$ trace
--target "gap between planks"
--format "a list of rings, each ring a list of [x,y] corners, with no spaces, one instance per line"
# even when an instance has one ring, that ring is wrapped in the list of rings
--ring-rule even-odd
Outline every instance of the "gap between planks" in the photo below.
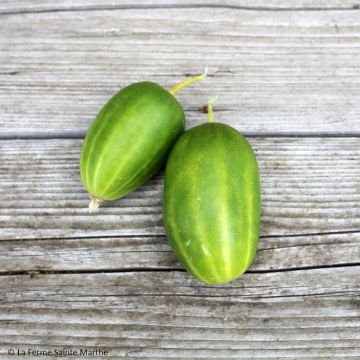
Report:
[[[59,239],[52,239],[17,241],[1,241],[2,247],[0,254],[0,261],[2,265],[2,275],[23,275],[54,274],[132,272],[167,272],[183,270],[173,254],[165,236],[151,237],[125,237]],[[358,233],[351,233],[340,234],[292,237],[282,237],[262,238],[259,243],[258,252],[248,273],[274,273],[325,268],[359,266],[360,250],[358,246]],[[7,254],[11,254],[10,259]]]
[[[85,236],[63,237],[39,238],[20,238],[0,239],[0,245],[2,241],[3,242],[7,242],[11,241],[16,242],[37,241],[60,240],[70,241],[73,240],[99,239],[111,239],[134,238],[157,238],[162,235],[154,234],[130,234],[128,235],[91,235]],[[360,229],[358,230],[339,231],[321,232],[304,233],[296,234],[282,234],[260,235],[259,239],[279,238],[300,237],[308,237],[326,235],[333,235],[356,234],[360,233]],[[269,250],[273,248],[265,248]]]
[[[37,9],[2,10],[0,10],[0,15],[12,15],[31,14],[44,13],[67,12],[78,12],[120,10],[147,10],[170,9],[226,9],[244,11],[254,11],[275,12],[284,11],[282,12],[307,11],[356,11],[360,10],[360,4],[356,4],[344,6],[331,6],[327,7],[307,6],[292,7],[286,6],[252,6],[229,4],[223,4],[209,3],[203,2],[205,3],[191,4],[182,4],[178,3],[172,4],[155,4],[151,5],[145,4],[120,5],[90,6],[87,5],[83,6],[73,6],[61,8]]]
[[[241,132],[245,137],[254,138],[360,138],[360,131],[358,132],[353,132],[331,133],[322,132],[316,133],[309,133],[293,132],[289,133],[285,132],[283,133]],[[0,137],[0,141],[25,140],[50,140],[65,139],[84,140],[86,133],[82,132],[76,133],[67,133],[59,133],[41,134],[33,133],[35,134],[15,135],[8,135],[3,133]]]
[[[185,269],[177,268],[161,268],[157,269],[153,268],[134,268],[124,269],[120,268],[118,269],[110,269],[76,270],[38,270],[12,271],[0,272],[0,276],[22,276],[20,275],[29,276],[31,278],[35,277],[39,275],[55,275],[82,274],[100,274],[123,273],[146,273],[151,272],[155,273],[170,272],[178,272],[185,273],[186,271]],[[249,270],[245,273],[252,274],[266,274],[271,273],[290,272],[299,271],[314,270],[334,268],[341,268],[356,267],[360,266],[360,262],[358,263],[348,263],[328,265],[310,266],[297,267],[284,269],[253,270]]]

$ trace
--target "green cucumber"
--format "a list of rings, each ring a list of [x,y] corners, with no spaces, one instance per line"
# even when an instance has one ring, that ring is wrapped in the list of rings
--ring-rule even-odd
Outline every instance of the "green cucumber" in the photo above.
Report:
[[[185,132],[176,143],[171,152],[167,162],[165,174],[163,204],[164,224],[169,241],[178,259],[188,271],[200,281],[210,284],[219,284],[231,281],[239,277],[249,268],[255,255],[259,237],[260,219],[260,181],[258,167],[255,155],[250,145],[243,135],[228,125],[212,122],[212,108],[209,102],[209,122],[193,128]]]
[[[139,187],[156,173],[164,163],[172,147],[179,136],[183,133],[185,117],[182,107],[174,97],[175,93],[185,86],[196,81],[203,79],[206,74],[188,79],[173,87],[168,91],[156,83],[148,82],[140,82],[127,86],[114,95],[101,110],[92,124],[84,140],[80,160],[80,171],[83,184],[91,196],[89,211],[94,213],[101,202],[120,198]]]

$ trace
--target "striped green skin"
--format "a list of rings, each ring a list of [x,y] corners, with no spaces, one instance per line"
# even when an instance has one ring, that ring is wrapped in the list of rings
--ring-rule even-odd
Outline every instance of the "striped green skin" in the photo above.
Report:
[[[184,129],[185,116],[182,108],[173,95],[157,84],[149,82],[139,82],[124,88],[112,97],[99,113],[90,128],[84,140],[80,161],[80,167],[82,180],[85,187],[92,196],[102,200],[112,200],[120,198],[140,186],[157,172],[164,163],[173,145]]]
[[[216,123],[207,123],[191,129],[182,135],[171,152],[166,167],[164,189],[164,221],[168,239],[178,259],[190,273],[202,282],[210,284],[219,284],[231,281],[239,277],[249,268],[255,255],[259,236],[260,218],[260,180],[256,158],[249,143],[239,132],[227,125]]]

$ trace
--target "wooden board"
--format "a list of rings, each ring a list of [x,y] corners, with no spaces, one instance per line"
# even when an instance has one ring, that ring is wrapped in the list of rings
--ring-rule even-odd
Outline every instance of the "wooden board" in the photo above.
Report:
[[[53,272],[91,271],[95,269],[99,271],[119,271],[164,270],[168,271],[183,269],[174,256],[164,236],[142,236],[126,237],[115,237],[52,239],[48,240],[41,239],[13,241],[2,241],[0,251],[1,273],[27,273],[31,274]],[[249,271],[254,273],[300,269],[321,268],[336,266],[354,266],[360,263],[360,232],[346,233],[295,236],[261,237],[256,257]]]
[[[108,350],[107,356],[86,356],[93,359],[320,359],[360,359],[360,353],[360,49],[360,5],[351,0],[253,0],[158,0],[126,1],[98,0],[62,1],[0,0],[0,359],[13,359],[8,350]],[[215,119],[233,126],[248,135],[259,161],[262,185],[262,229],[257,255],[249,271],[241,278],[229,284],[214,286],[202,284],[187,274],[176,260],[166,240],[161,217],[162,173],[125,198],[105,205],[94,216],[87,213],[88,196],[82,186],[79,174],[79,156],[83,136],[96,113],[109,97],[120,88],[134,81],[151,80],[168,87],[185,78],[202,72],[207,64],[209,68],[208,79],[179,93],[178,98],[185,107],[188,128],[206,121],[204,106],[212,95],[221,95],[215,105]],[[49,354],[31,358],[55,359]]]
[[[1,276],[3,294],[0,309],[3,355],[9,343],[13,347],[40,349],[69,348],[99,347],[116,357],[161,359],[174,357],[178,359],[222,359],[305,358],[310,359],[335,357],[350,359],[360,355],[359,347],[360,331],[359,274],[355,267],[306,271],[296,271],[262,274],[248,274],[229,285],[215,286],[202,285],[183,272],[130,272],[126,273],[17,276]]]
[[[15,14],[29,12],[69,11],[86,10],[91,10],[95,11],[103,9],[124,9],[131,8],[135,9],[158,8],[199,8],[228,8],[253,11],[263,10],[274,11],[284,10],[289,11],[296,11],[303,10],[314,11],[337,10],[355,10],[360,7],[351,0],[303,0],[299,1],[281,0],[255,0],[251,1],[243,0],[225,0],[223,1],[217,0],[143,0],[135,2],[127,0],[108,0],[104,1],[100,0],[87,0],[75,1],[64,0],[60,2],[52,0],[45,0],[40,2],[36,2],[31,0],[16,1],[8,0],[0,0],[0,13],[5,14]]]
[[[79,172],[79,158],[81,141],[74,139],[55,139],[51,140],[9,140],[0,142],[1,166],[1,193],[0,224],[2,228],[0,239],[95,236],[163,235],[161,199],[162,199],[162,175],[158,175],[138,190],[119,200],[105,205],[94,215],[88,214],[87,207],[89,198],[81,183]],[[260,168],[262,187],[262,235],[287,235],[360,230],[360,138],[251,138],[250,140],[257,154]]]
[[[232,7],[213,1],[204,7],[192,6],[187,2],[171,3],[151,6],[149,1],[140,9],[142,3],[132,7],[121,2],[119,9],[99,2],[81,2],[77,5],[53,2],[25,2],[3,2],[0,29],[2,36],[0,51],[0,111],[2,118],[0,125],[0,136],[4,138],[20,137],[83,136],[92,120],[105,102],[121,88],[134,81],[148,80],[157,82],[167,88],[189,76],[201,73],[209,65],[209,78],[201,83],[182,91],[178,96],[186,111],[188,127],[204,121],[203,107],[212,96],[221,95],[215,107],[217,121],[228,123],[248,134],[360,134],[360,20],[359,12],[351,2],[315,2],[305,1],[293,6],[334,8],[326,11],[268,11],[261,8],[266,2],[258,2],[260,9],[250,10]],[[274,1],[269,7],[291,6],[290,2]],[[53,9],[38,13],[37,9]]]

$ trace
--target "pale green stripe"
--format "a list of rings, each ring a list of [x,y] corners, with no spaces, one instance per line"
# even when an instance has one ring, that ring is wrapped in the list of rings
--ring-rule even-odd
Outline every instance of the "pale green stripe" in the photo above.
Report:
[[[171,229],[172,235],[174,239],[179,239],[180,241],[176,241],[177,246],[180,248],[182,256],[186,259],[186,263],[187,265],[191,270],[198,278],[199,279],[206,282],[206,280],[196,271],[191,259],[186,255],[186,251],[181,241],[181,236],[181,235],[177,229],[176,221],[175,220],[173,214],[175,213],[173,203],[174,203],[171,199],[168,203],[169,208],[167,213],[170,214],[170,219],[168,219],[170,224],[172,224]],[[171,196],[170,199],[174,198],[175,197]]]
[[[132,144],[131,150],[127,150],[126,158],[125,156],[123,157],[127,160],[122,159],[123,165],[121,168],[116,171],[114,175],[109,182],[109,185],[103,190],[103,194],[105,194],[107,190],[111,187],[111,183],[116,179],[123,169],[129,159],[131,159],[133,155],[135,149],[139,147],[141,143],[146,143],[146,139],[149,138],[151,133],[155,132],[156,128],[150,126],[145,134],[142,132],[141,137],[137,137]],[[149,164],[153,161],[158,152],[154,156],[150,157],[149,155],[149,160],[143,164],[144,165],[137,170],[126,182],[122,184],[122,188],[130,182]],[[115,193],[121,189],[121,188],[116,189],[106,196],[111,197]],[[131,112],[135,112],[138,110],[129,111],[130,114],[125,115],[131,117]],[[161,148],[157,151],[161,150]]]
[[[90,183],[89,180],[89,176],[90,172],[89,170],[89,166],[91,162],[91,161],[88,160],[91,158],[90,155],[91,154],[96,143],[104,129],[107,124],[107,119],[111,116],[112,116],[115,111],[119,108],[119,104],[117,102],[112,110],[113,111],[108,111],[102,119],[102,122],[100,126],[95,133],[92,140],[90,144],[90,149],[89,147],[87,157],[86,161],[87,161],[86,171],[87,177],[86,175],[88,187]],[[93,180],[92,184],[94,190],[94,184],[95,176],[93,176]],[[100,162],[99,161],[96,165],[96,169],[95,170],[99,167]],[[96,118],[95,121],[98,121],[98,118]],[[100,112],[103,110],[102,108]]]
[[[254,237],[254,229],[253,222],[254,222],[252,217],[253,217],[254,212],[253,207],[254,207],[254,203],[251,198],[252,191],[247,191],[246,194],[246,204],[250,205],[249,206],[247,210],[249,228],[251,229],[248,234],[248,238],[247,249],[248,255],[246,259],[246,264],[245,264],[247,267],[251,259],[251,255],[252,241]],[[246,182],[246,189],[252,189],[253,187],[253,177],[246,177],[247,181]]]
[[[118,133],[117,129],[120,125],[115,125],[112,129],[110,138],[104,146],[102,150],[102,155],[98,161],[94,172],[93,179],[93,187],[96,188],[97,184],[97,179],[98,179],[97,175],[102,162],[102,159],[106,156],[108,149],[112,146],[114,137],[118,137]],[[138,97],[136,107],[129,106],[125,107],[121,115],[122,118],[132,118],[132,115],[138,111],[138,107],[142,105],[146,101],[142,100],[141,102]],[[112,116],[120,106],[117,102],[115,109],[111,114]],[[113,181],[121,170],[121,168],[119,172],[118,170],[115,175],[112,179],[109,184]],[[132,149],[137,146],[137,141],[134,141]],[[127,159],[130,158],[130,149],[127,153]],[[105,191],[101,192],[105,194]]]
[[[183,245],[181,233],[178,231],[178,227],[174,215],[176,212],[174,208],[177,206],[176,201],[177,197],[171,192],[167,202],[168,207],[167,211],[168,217],[168,223],[171,224],[171,228],[172,236],[178,246],[183,258],[185,259],[185,262],[188,267],[194,274],[198,279],[204,282],[208,281],[201,275],[200,275],[192,261],[187,255],[187,251],[186,246]],[[192,188],[189,190],[191,194],[190,198],[194,200],[194,193],[195,183],[196,182],[192,181]],[[177,183],[172,181],[171,189],[177,190]],[[183,177],[180,180],[180,186],[183,186]],[[191,240],[194,241],[197,236],[193,236]],[[196,173],[197,169],[194,169],[193,173],[197,174]],[[196,235],[196,231],[195,230],[193,235]],[[190,178],[193,178],[192,173]],[[198,210],[196,213],[199,214]],[[188,239],[185,240],[188,241]]]
[[[104,195],[109,188],[110,188],[112,182],[116,179],[119,174],[123,169],[127,162],[133,155],[134,149],[137,147],[139,138],[138,140],[133,142],[133,146],[129,149],[127,149],[126,153],[122,154],[122,166],[116,170],[116,171],[112,177],[109,181],[108,185],[102,192]],[[117,131],[113,130],[113,135],[105,145],[103,149],[102,150],[102,155],[98,162],[96,170],[94,174],[94,187],[97,186],[97,181],[98,181],[97,177],[100,167],[99,163],[100,164],[102,160],[105,156],[108,150],[113,144],[113,137],[118,136]],[[114,191],[115,192],[118,190]]]
[[[101,157],[98,159],[93,175],[93,189],[96,189],[97,181],[97,175],[101,166],[102,160],[105,156],[107,152],[107,150],[112,142],[113,137],[118,135],[116,130],[112,129],[112,135],[109,140],[105,143],[101,151],[102,153]],[[93,142],[93,145],[99,137],[101,132],[104,130],[104,126],[106,125],[106,121],[109,117],[110,115],[113,116],[113,115],[120,106],[117,102],[114,110],[110,112],[109,111],[109,115],[102,119],[103,123],[101,127],[97,133]]]
[[[192,203],[191,207],[195,210],[193,210],[194,214],[199,214],[196,218],[194,231],[194,235],[195,239],[199,239],[201,246],[210,269],[212,269],[212,272],[215,279],[221,280],[221,276],[218,271],[214,265],[217,263],[216,259],[217,255],[210,252],[206,253],[206,252],[203,248],[204,245],[206,249],[212,248],[209,246],[209,242],[205,241],[206,239],[204,236],[204,229],[207,229],[206,222],[207,220],[200,216],[201,210],[200,203],[198,199],[198,191],[199,187],[196,181],[198,176],[191,176],[195,181],[192,182],[192,193],[190,198],[192,199]],[[194,174],[198,174],[199,172],[198,166],[192,170]],[[215,261],[213,260],[215,255]]]
[[[127,185],[144,169],[153,161],[154,157],[150,157],[148,161],[143,164],[143,166],[138,169],[139,170],[132,175],[128,180],[123,183],[121,187],[108,194],[107,197],[111,197],[114,193],[118,192],[120,189],[125,187]],[[126,162],[124,159],[123,162],[123,166],[115,172],[114,176],[113,176],[109,182],[109,185],[104,189],[103,193],[105,194],[107,190],[111,187],[111,183],[117,178],[119,174],[123,169],[126,164],[127,160],[128,159],[132,157],[133,152],[129,151],[128,152],[126,158]],[[141,143],[138,138],[136,143],[137,147]],[[150,131],[142,137],[146,139],[148,133],[152,132]],[[132,151],[134,148],[133,146]],[[156,155],[157,154],[153,155],[156,156]]]
[[[220,198],[220,207],[219,216],[221,224],[222,234],[223,237],[222,246],[225,269],[229,279],[232,275],[231,268],[231,250],[229,240],[229,215],[227,210],[227,206],[229,199],[228,188],[227,184],[228,180],[227,167],[225,161],[219,161],[217,169],[220,169],[217,173],[217,178],[220,179],[218,186]],[[220,153],[225,160],[226,157],[226,148],[223,147],[221,141],[219,141],[221,152]],[[222,180],[224,184],[221,183]],[[223,177],[220,175],[223,174]]]

